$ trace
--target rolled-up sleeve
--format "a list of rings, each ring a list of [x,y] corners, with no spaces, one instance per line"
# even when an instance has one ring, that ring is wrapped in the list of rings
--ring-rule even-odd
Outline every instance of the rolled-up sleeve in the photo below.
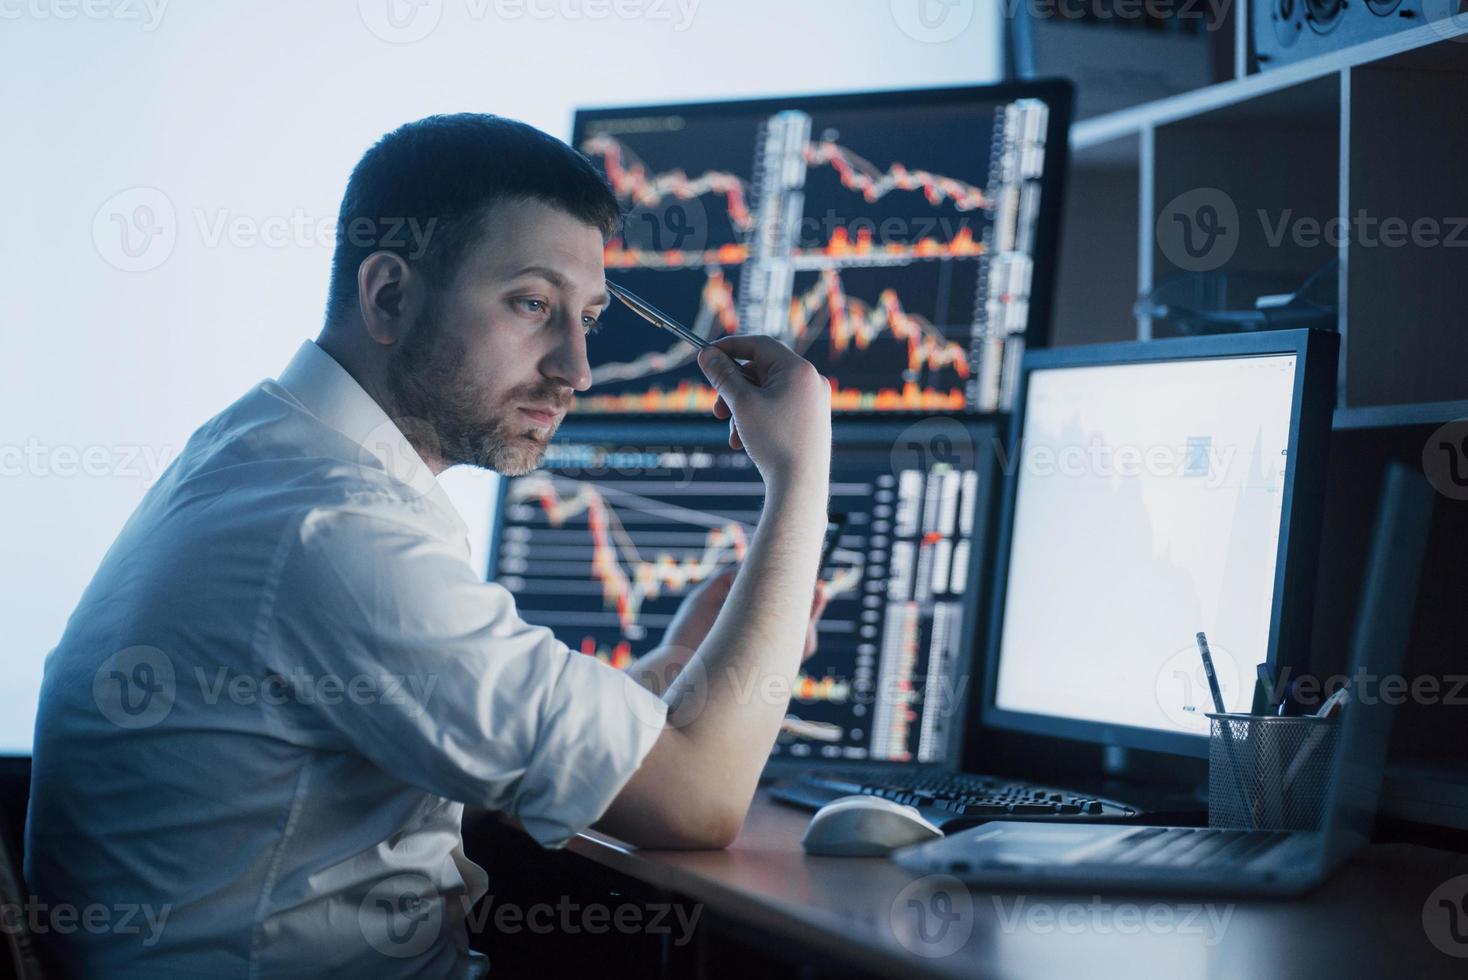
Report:
[[[318,692],[325,687],[340,696],[294,700],[286,724],[314,726],[398,778],[439,796],[510,813],[544,846],[558,846],[602,816],[664,729],[666,705],[620,670],[571,650],[547,629],[521,620],[512,597],[502,586],[481,581],[456,549],[411,522],[395,521],[366,506],[313,511],[282,544],[271,608],[262,611],[262,654],[272,671]]]

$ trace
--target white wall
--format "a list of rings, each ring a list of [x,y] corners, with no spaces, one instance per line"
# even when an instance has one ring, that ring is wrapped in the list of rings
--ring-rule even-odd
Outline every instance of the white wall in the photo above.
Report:
[[[28,751],[41,665],[99,560],[147,486],[198,425],[259,379],[276,374],[302,340],[316,335],[324,302],[332,243],[315,226],[331,227],[349,169],[374,138],[403,122],[436,112],[474,110],[513,115],[565,138],[575,105],[697,100],[793,92],[907,87],[989,81],[998,73],[997,13],[969,0],[774,0],[0,0],[0,221],[0,330],[0,637],[0,751]],[[448,478],[467,520],[486,525],[492,480],[461,469]],[[124,252],[118,218],[147,218],[140,205],[154,209],[150,245],[134,230],[135,257]],[[385,17],[391,5],[404,28],[396,31]]]

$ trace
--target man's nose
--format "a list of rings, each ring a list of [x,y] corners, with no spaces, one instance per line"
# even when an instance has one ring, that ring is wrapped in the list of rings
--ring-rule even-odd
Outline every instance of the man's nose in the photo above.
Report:
[[[586,333],[581,327],[579,315],[562,315],[563,321],[555,332],[556,342],[544,358],[541,367],[542,374],[549,379],[565,385],[578,392],[587,390],[591,385],[591,370],[587,354]]]

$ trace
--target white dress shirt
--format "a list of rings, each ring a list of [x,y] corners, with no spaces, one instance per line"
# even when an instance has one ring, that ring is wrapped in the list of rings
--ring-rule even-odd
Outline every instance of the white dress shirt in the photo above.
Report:
[[[26,862],[29,889],[45,906],[103,907],[91,926],[55,927],[41,937],[79,977],[473,977],[485,961],[468,952],[464,913],[486,890],[485,874],[462,855],[460,825],[465,802],[508,812],[545,846],[557,846],[601,816],[656,740],[665,720],[665,704],[626,676],[519,619],[511,594],[473,573],[464,525],[432,474],[375,401],[325,352],[308,341],[278,380],[263,382],[200,429],[123,527],[47,660],[36,731]]]

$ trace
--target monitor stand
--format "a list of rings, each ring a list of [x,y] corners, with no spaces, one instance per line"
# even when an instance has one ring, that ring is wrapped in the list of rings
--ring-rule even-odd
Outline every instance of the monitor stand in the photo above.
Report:
[[[1146,815],[1159,822],[1188,824],[1206,822],[1207,771],[1205,765],[1200,779],[1196,773],[1196,761],[1179,759],[1174,767],[1154,753],[1139,752],[1118,745],[1106,745],[1102,747],[1101,772],[1101,791],[1113,798],[1135,803],[1150,812]]]

